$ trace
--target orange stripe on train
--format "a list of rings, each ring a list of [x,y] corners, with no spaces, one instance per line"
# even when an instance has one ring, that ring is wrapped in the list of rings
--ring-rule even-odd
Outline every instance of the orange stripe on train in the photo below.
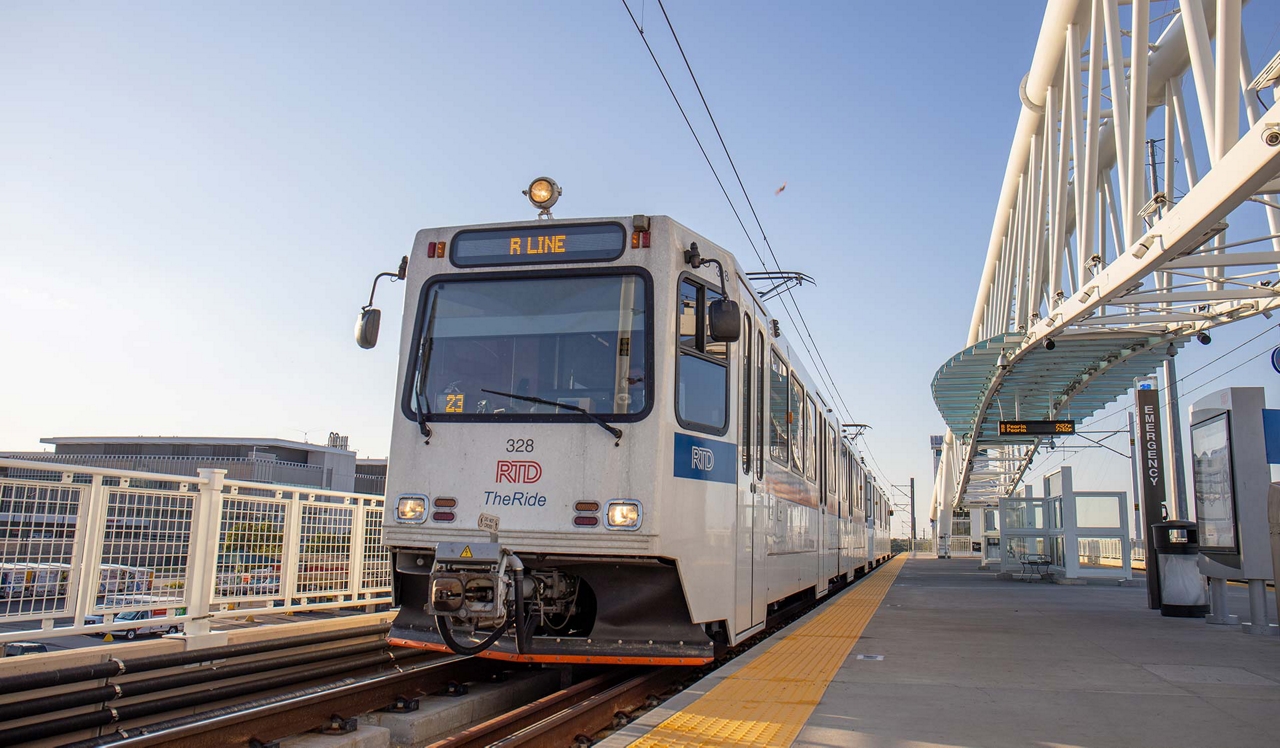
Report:
[[[523,663],[570,664],[611,664],[634,665],[689,666],[705,665],[713,661],[713,657],[668,657],[573,655],[541,655],[505,653],[488,650],[475,655],[483,658]],[[415,641],[397,638],[389,638],[387,642],[393,646],[409,647],[447,653],[453,653],[448,647],[442,644]]]

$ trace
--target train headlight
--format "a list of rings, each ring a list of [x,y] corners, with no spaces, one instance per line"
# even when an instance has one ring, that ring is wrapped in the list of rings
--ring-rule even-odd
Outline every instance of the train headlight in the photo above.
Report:
[[[544,211],[550,209],[557,201],[562,192],[562,190],[553,179],[546,177],[539,177],[532,182],[527,189],[523,192],[534,206]]]
[[[626,500],[617,500],[608,502],[606,516],[606,528],[613,530],[637,530],[642,523],[642,507],[638,502]]]
[[[426,516],[427,499],[423,496],[400,496],[397,501],[396,512],[397,520],[401,522],[420,523],[424,521]]]

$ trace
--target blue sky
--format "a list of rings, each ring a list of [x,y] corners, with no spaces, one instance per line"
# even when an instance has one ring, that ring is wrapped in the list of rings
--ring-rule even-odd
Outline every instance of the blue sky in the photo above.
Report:
[[[40,436],[168,434],[270,436],[319,440],[336,429],[364,455],[385,456],[392,419],[400,285],[380,288],[384,344],[371,352],[354,347],[350,327],[375,272],[393,269],[419,228],[532,217],[520,191],[534,175],[551,174],[565,187],[556,217],[666,213],[757,264],[620,2],[395,4],[277,3],[6,4],[0,7],[0,270],[7,364],[1,368],[0,449],[35,449]],[[927,388],[935,369],[963,346],[1019,104],[1017,86],[1030,64],[1044,6],[1036,2],[932,3],[671,3],[669,12],[782,264],[819,280],[796,294],[855,419],[874,425],[866,440],[884,477],[897,484],[914,475],[923,515],[931,481],[928,435],[943,430]],[[653,0],[632,2],[707,146],[714,138]],[[1257,35],[1274,37],[1275,8],[1246,9],[1264,17]],[[1275,50],[1259,41],[1250,51],[1266,60]]]

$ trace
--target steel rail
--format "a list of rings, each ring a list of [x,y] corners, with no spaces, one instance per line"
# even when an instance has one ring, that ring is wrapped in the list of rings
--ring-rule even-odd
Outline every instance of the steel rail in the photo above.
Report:
[[[180,692],[145,701],[118,705],[104,704],[100,709],[68,715],[0,730],[0,745],[12,745],[135,720],[175,711],[242,697],[252,697],[271,690],[386,665],[394,665],[402,659],[420,657],[428,654],[419,650],[388,649],[377,653],[351,657],[301,671],[294,669],[269,674],[263,673],[253,680],[218,686],[199,691]],[[104,736],[107,743],[112,742],[114,736]]]
[[[241,748],[256,741],[263,744],[299,733],[331,725],[334,721],[349,718],[393,704],[401,699],[413,698],[442,690],[452,683],[484,677],[508,664],[455,655],[413,665],[389,667],[364,676],[351,676],[288,692],[123,731],[93,739],[67,744],[62,748],[137,747],[180,744],[184,746]]]
[[[106,662],[0,678],[0,695],[106,679],[127,673],[131,674],[245,656],[368,636],[384,637],[390,627],[389,623],[373,625],[214,647],[122,660],[114,657]]]
[[[252,675],[266,674],[299,666],[338,661],[349,657],[387,651],[387,642],[374,640],[339,647],[313,650],[253,661],[214,665],[210,667],[80,689],[75,691],[0,704],[0,722],[40,713],[50,713],[97,704],[107,707],[112,701]]]
[[[619,668],[558,692],[469,729],[455,736],[431,744],[428,748],[480,748],[484,746],[547,746],[572,744],[580,736],[589,736],[615,725],[619,714],[626,714],[667,690],[688,673],[686,668],[645,668],[636,675],[636,668]]]
[[[549,715],[553,715],[615,685],[635,669],[622,667],[612,670],[554,693],[467,729],[455,735],[429,744],[426,748],[481,748],[545,720]]]

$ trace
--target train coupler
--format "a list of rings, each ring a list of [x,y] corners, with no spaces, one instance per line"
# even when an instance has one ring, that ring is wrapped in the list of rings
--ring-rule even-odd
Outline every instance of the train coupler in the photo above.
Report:
[[[477,654],[495,644],[514,623],[516,630],[517,650],[522,651],[528,647],[527,623],[525,612],[525,591],[524,566],[518,557],[497,543],[438,543],[430,578],[430,596],[426,612],[435,617],[440,634],[450,649],[459,654]],[[454,625],[476,632],[483,629],[493,632],[477,645],[460,644],[452,633]]]

